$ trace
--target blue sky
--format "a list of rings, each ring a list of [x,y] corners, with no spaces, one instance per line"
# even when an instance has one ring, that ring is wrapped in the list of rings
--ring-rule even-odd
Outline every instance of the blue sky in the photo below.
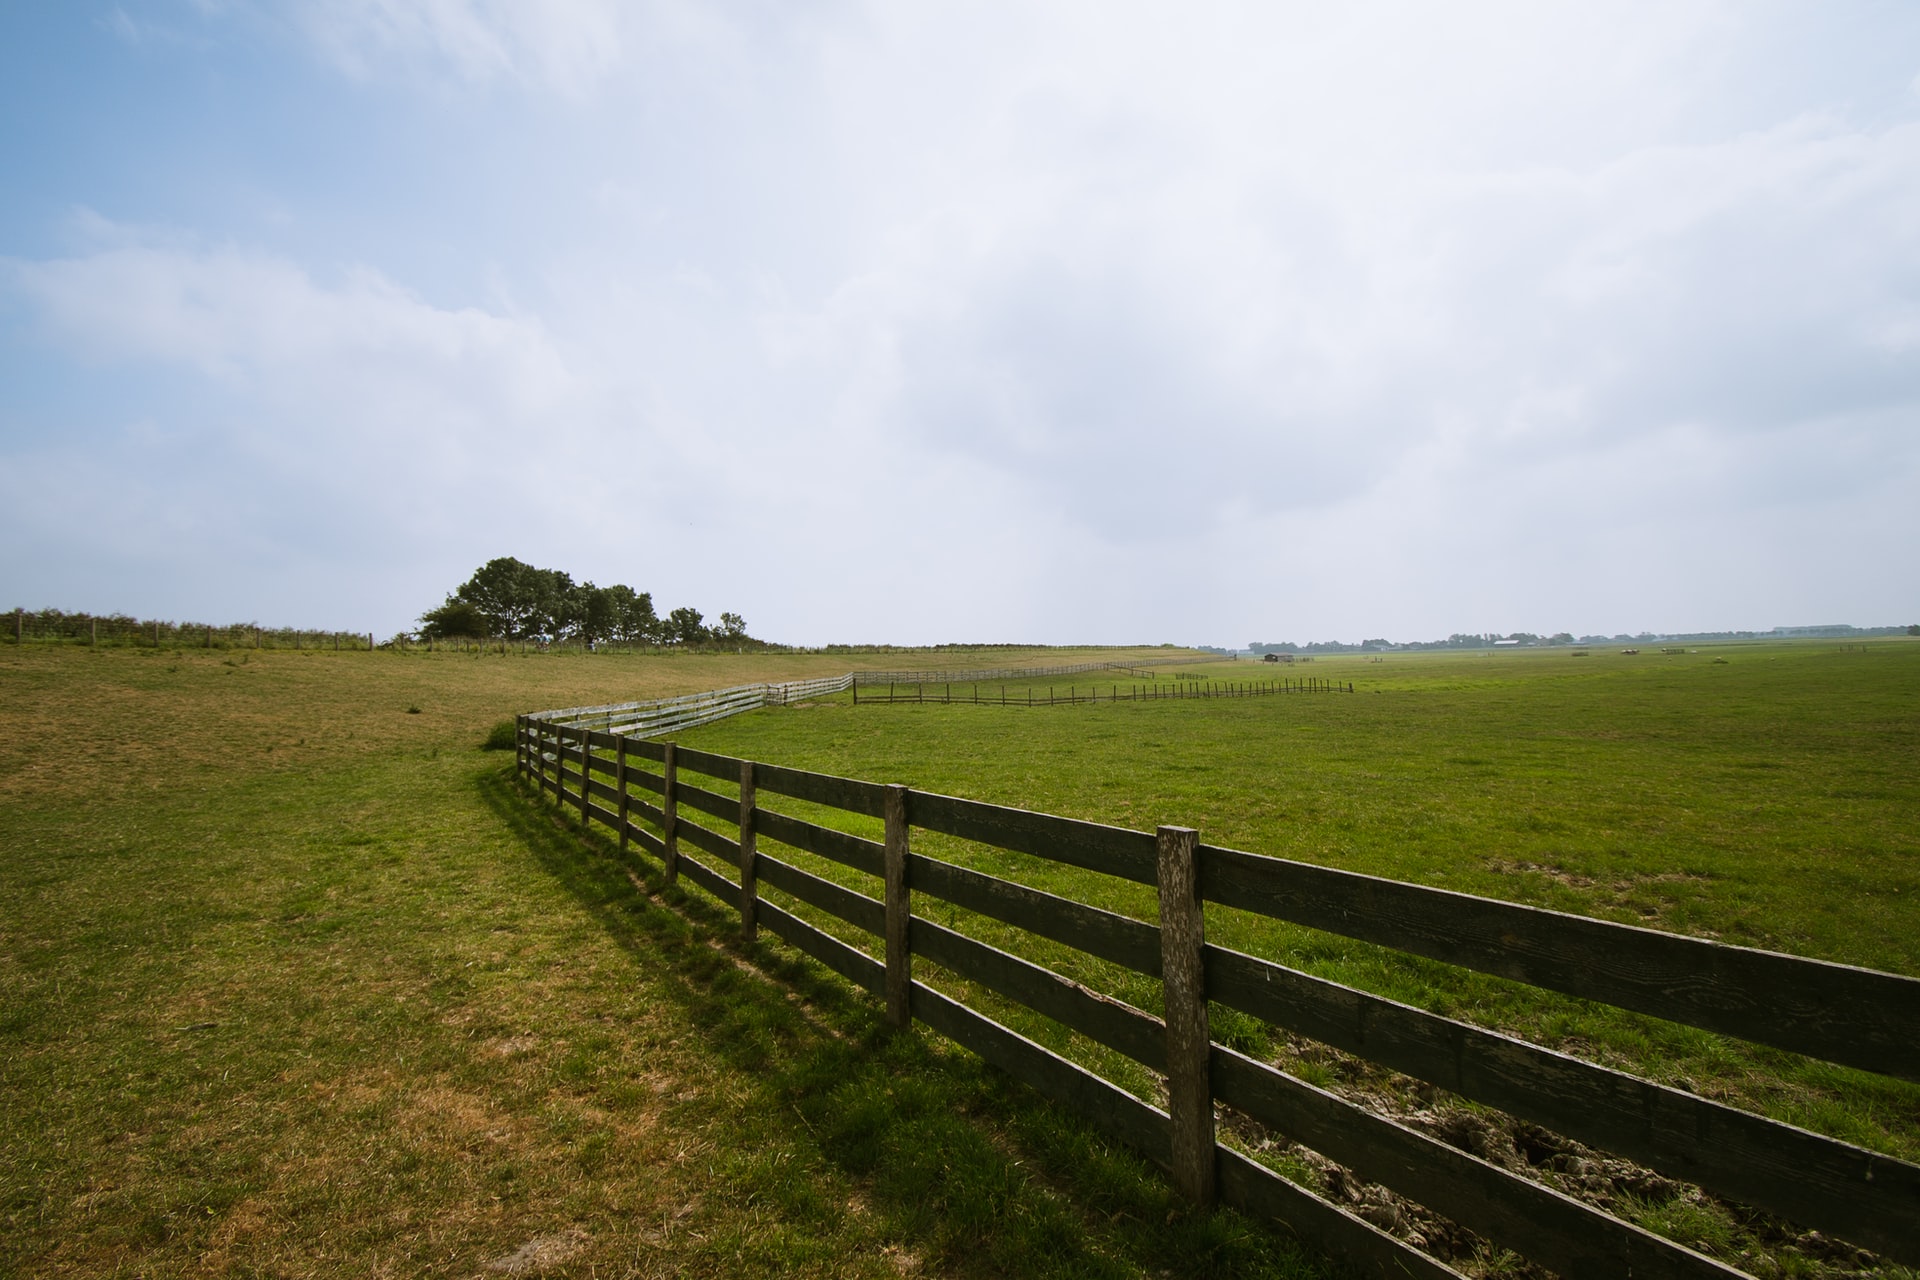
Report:
[[[1345,5],[495,3],[491,0],[70,3],[0,8],[0,604],[394,632],[491,557],[508,554],[748,622],[778,640],[1129,642],[1429,638],[1457,631],[1668,631],[1920,619],[1920,12],[1909,4]]]

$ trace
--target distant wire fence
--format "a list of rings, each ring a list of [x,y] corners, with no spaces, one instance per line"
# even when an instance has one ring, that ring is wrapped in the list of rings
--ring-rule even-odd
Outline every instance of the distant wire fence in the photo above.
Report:
[[[687,729],[753,710],[814,697],[854,691],[855,701],[940,701],[860,692],[885,683],[891,690],[906,682],[901,677],[917,677],[923,685],[1045,678],[1103,670],[1130,670],[1151,665],[1190,665],[1195,661],[1224,660],[1210,655],[1197,659],[1157,659],[1132,664],[1101,662],[1032,669],[1004,668],[980,672],[853,672],[840,676],[788,682],[750,684],[668,698],[557,709],[533,713],[531,718],[546,724],[585,727],[633,738],[647,738]]]
[[[131,648],[286,649],[369,650],[378,647],[372,632],[364,633],[261,626],[253,623],[217,624],[140,619],[124,614],[101,615],[45,610],[16,609],[5,619],[4,636],[18,645],[34,642]]]
[[[932,682],[916,684],[907,691],[890,682],[885,693],[861,692],[858,683],[854,688],[854,703],[920,703],[1014,706],[1049,706],[1115,702],[1254,697],[1298,693],[1354,693],[1353,684],[1316,677],[1297,679],[1234,682],[1220,681],[1143,685],[1071,686],[1063,693],[1050,686],[1043,691],[1030,684],[1009,694],[1005,685],[987,689],[983,696],[979,682]]]
[[[1099,671],[1151,674],[1146,669],[1174,665],[1187,666],[1230,660],[1229,656],[1208,654],[1198,657],[1149,659],[1130,662],[1099,661],[1040,668],[1005,668],[963,672],[945,671],[862,671],[853,673],[852,677],[858,687],[885,684],[927,684],[971,682],[987,683],[1027,679],[1056,678]]]

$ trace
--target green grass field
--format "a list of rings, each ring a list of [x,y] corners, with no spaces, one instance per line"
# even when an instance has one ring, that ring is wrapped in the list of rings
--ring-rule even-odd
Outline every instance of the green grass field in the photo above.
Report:
[[[0,648],[0,980],[0,1275],[476,1275],[494,1261],[549,1275],[1306,1275],[1316,1271],[1285,1242],[1227,1215],[1188,1217],[1148,1171],[929,1035],[888,1036],[869,1002],[772,945],[739,950],[729,912],[659,881],[515,786],[506,755],[477,750],[491,725],[512,712],[845,671],[845,656],[466,656]],[[1919,973],[1920,643],[1735,647],[1678,656],[1544,653],[1316,661],[1312,673],[1355,682],[1357,694],[1023,709],[851,705],[844,697],[736,718],[684,736],[707,749],[1133,826],[1194,824],[1207,841],[1907,973]],[[1909,1158],[1920,1154],[1920,1091],[1223,914],[1209,935],[1466,1018],[1526,1032]],[[1145,913],[1136,891],[929,840],[926,848]],[[1738,1225],[1650,1201],[1644,1221],[1741,1245]],[[1845,1270],[1819,1259],[1767,1256],[1744,1264],[1769,1274]],[[1299,1056],[1259,1027],[1227,1028],[1246,1045]],[[1150,1006],[1152,996],[1092,967],[1087,979]],[[1212,677],[1267,678],[1271,666],[1195,666]],[[1009,656],[989,651],[924,665],[999,667]]]
[[[455,655],[112,651],[30,646],[0,653],[0,1276],[468,1276],[485,1274],[894,1276],[903,1274],[1121,1276],[1160,1271],[1254,1277],[1315,1274],[1289,1245],[1227,1218],[1186,1219],[1159,1180],[956,1051],[923,1036],[888,1036],[870,1004],[770,949],[736,950],[728,917],[635,875],[517,789],[508,754],[477,749],[493,724],[513,711],[845,671],[844,657],[459,657]]]
[[[1910,819],[1920,808],[1920,645],[1896,642],[1871,647],[1743,645],[1673,655],[1543,652],[1319,660],[1305,671],[1355,686],[1357,693],[1070,706],[854,705],[840,698],[715,724],[687,736],[710,750],[1149,830],[1161,822],[1195,826],[1213,843],[1615,920],[1910,974],[1920,974],[1920,844]],[[1920,1089],[1230,911],[1212,910],[1210,939],[1910,1159],[1920,1158]],[[1610,1208],[1756,1270],[1796,1264],[1779,1230],[1695,1197],[1655,1196]],[[922,851],[1151,920],[1151,890],[935,836],[915,836]],[[1312,1080],[1378,1101],[1400,1085],[1218,1010],[1216,1031]],[[1156,982],[958,912],[968,930],[1144,1008],[1156,1009]],[[989,996],[968,992],[1027,1033],[1152,1097],[1153,1078],[1121,1058]],[[1268,678],[1269,664],[1192,669],[1203,678]],[[859,878],[812,860],[808,867],[858,885]]]

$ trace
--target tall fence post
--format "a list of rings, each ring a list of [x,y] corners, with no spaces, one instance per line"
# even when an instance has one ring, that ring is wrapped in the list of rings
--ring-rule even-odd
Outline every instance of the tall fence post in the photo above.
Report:
[[[630,803],[627,755],[627,738],[622,734],[616,738],[615,773],[618,792],[619,849],[625,854],[629,847],[629,821]]]
[[[666,883],[672,885],[677,879],[678,868],[677,803],[677,773],[676,746],[672,741],[664,744],[662,819],[663,843],[663,857]]]
[[[527,718],[524,714],[515,717],[515,735],[516,769],[523,781],[527,770],[526,734]]]
[[[757,845],[755,827],[756,792],[753,762],[742,760],[740,772],[739,851],[741,937],[743,943],[753,943],[757,936]]]
[[[1215,1125],[1209,1077],[1210,1035],[1202,962],[1204,939],[1202,904],[1198,894],[1196,858],[1197,832],[1190,828],[1160,826],[1157,833],[1157,869],[1167,1052],[1167,1071],[1173,1179],[1177,1190],[1197,1207],[1211,1206],[1215,1191]]]
[[[579,731],[581,735],[580,754],[580,794],[579,798],[580,816],[583,830],[588,827],[590,818],[590,789],[589,782],[591,762],[591,730],[583,725]]]
[[[907,787],[889,784],[886,789],[884,802],[885,964],[886,1017],[891,1026],[903,1028],[910,1024],[911,962],[909,948],[909,929],[911,905],[907,876],[907,859],[909,848],[909,830],[907,816]]]

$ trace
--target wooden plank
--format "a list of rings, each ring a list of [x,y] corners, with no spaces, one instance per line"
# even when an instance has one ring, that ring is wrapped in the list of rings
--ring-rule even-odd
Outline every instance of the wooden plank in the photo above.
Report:
[[[760,832],[766,837],[821,856],[875,876],[883,875],[884,847],[881,843],[865,839],[763,808],[756,814]]]
[[[666,744],[638,738],[628,737],[628,754],[664,763]]]
[[[884,786],[872,783],[760,763],[759,785],[763,790],[876,818],[884,816]]]
[[[677,799],[681,805],[730,822],[737,820],[739,801],[680,780],[677,789]]]
[[[760,878],[767,884],[878,937],[883,937],[885,930],[885,910],[882,902],[814,875],[763,853],[758,856]]]
[[[664,793],[665,781],[663,776],[647,770],[636,768],[629,762],[628,777],[630,782],[656,794]]]
[[[740,759],[680,746],[677,752],[677,760],[680,768],[720,779],[732,780],[738,778]]]
[[[1146,833],[918,791],[914,794],[909,821],[922,828],[1151,885],[1155,883],[1155,837]]]
[[[737,886],[720,874],[695,858],[683,855],[678,861],[681,873],[690,881],[699,886],[719,901],[730,905],[736,901]]]
[[[768,931],[845,977],[877,998],[884,996],[884,965],[874,958],[785,911],[774,904],[763,901],[760,905],[760,918]]]
[[[1920,1080],[1920,979],[1676,935],[1243,852],[1202,847],[1201,890],[1208,900],[1698,1027],[1909,1080]]]
[[[1213,1052],[1213,1088],[1220,1100],[1353,1170],[1359,1176],[1391,1188],[1551,1270],[1568,1277],[1631,1276],[1635,1280],[1747,1280],[1741,1272],[1395,1122],[1218,1045]]]
[[[583,820],[597,821],[612,830],[617,830],[619,825],[618,815],[616,811],[589,802],[584,808]]]
[[[883,850],[884,926],[887,1019],[893,1026],[904,1028],[910,1023],[911,952],[910,947],[911,902],[905,866],[909,850],[908,791],[904,786],[887,786],[884,807],[885,837]]]
[[[612,733],[589,729],[588,734],[588,741],[594,749],[617,752],[623,739],[618,735]]]
[[[589,793],[593,797],[607,800],[617,807],[620,801],[620,790],[616,785],[603,781],[598,778],[592,778],[589,783]]]
[[[912,954],[924,957],[1056,1021],[1157,1071],[1165,1068],[1165,1028],[1161,1020],[1056,973],[918,916],[910,924]]]
[[[1920,1261],[1920,1166],[1785,1124],[1230,950],[1207,946],[1205,956],[1208,997],[1275,1025],[1402,1072],[1736,1200],[1875,1250],[1910,1265]]]
[[[1277,1223],[1305,1244],[1377,1280],[1464,1280],[1460,1273],[1236,1151],[1222,1147],[1217,1152],[1216,1176],[1222,1202],[1251,1217]]]
[[[703,826],[687,821],[681,821],[675,825],[679,838],[695,847],[735,865],[739,856],[737,844],[732,840]]]
[[[664,811],[660,808],[636,797],[629,800],[630,814],[644,818],[657,826],[664,825]]]
[[[629,824],[628,833],[631,839],[645,851],[657,857],[664,857],[665,849],[664,842],[656,836],[635,824]]]
[[[1211,1205],[1215,1197],[1214,1172],[1215,1124],[1209,1073],[1211,1046],[1203,965],[1204,927],[1203,907],[1197,891],[1197,830],[1163,825],[1157,831],[1157,865],[1164,1002],[1165,1060],[1173,1180],[1178,1191],[1191,1202],[1202,1207]]]
[[[1073,1111],[1095,1127],[1164,1166],[1167,1161],[1167,1115],[1116,1086],[917,981],[910,993],[911,1015],[935,1031],[962,1045],[1009,1075]]]
[[[1161,963],[1158,929],[1150,924],[911,852],[908,861],[909,875],[915,890],[1143,973],[1159,976]]]

